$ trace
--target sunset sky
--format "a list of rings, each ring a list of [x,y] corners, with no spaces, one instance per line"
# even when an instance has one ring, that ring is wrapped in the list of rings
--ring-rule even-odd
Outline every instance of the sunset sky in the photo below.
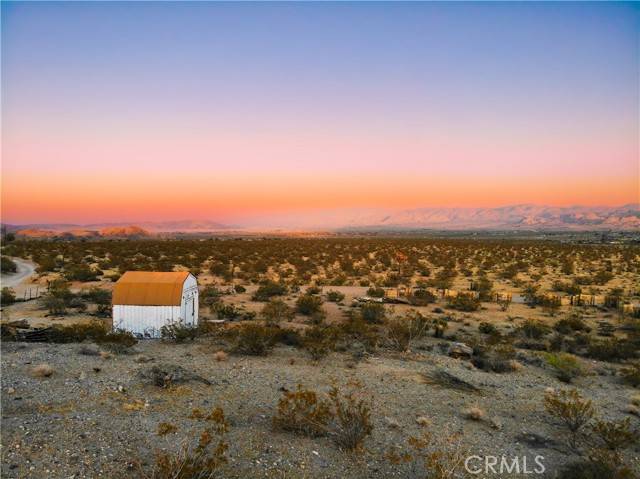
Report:
[[[2,1],[2,221],[6,223],[132,221],[182,219],[207,219],[236,223],[262,215],[317,214],[332,209],[497,206],[522,203],[561,205],[619,205],[639,201],[639,57],[640,8],[635,4],[377,3],[15,3]]]

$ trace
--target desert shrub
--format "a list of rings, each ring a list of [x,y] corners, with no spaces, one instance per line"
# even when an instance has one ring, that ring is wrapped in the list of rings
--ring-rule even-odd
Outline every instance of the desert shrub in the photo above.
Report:
[[[595,437],[600,442],[602,447],[611,451],[619,451],[627,448],[637,443],[640,436],[639,432],[631,428],[630,417],[619,421],[609,421],[597,420],[592,428]]]
[[[622,369],[621,374],[622,379],[628,384],[634,387],[640,387],[640,363],[634,363],[629,366]]]
[[[574,379],[582,375],[583,374],[583,370],[579,360],[574,355],[566,353],[561,353],[557,354],[553,353],[549,353],[544,356],[547,364],[553,368],[559,380],[563,382],[569,383]]]
[[[212,420],[214,425],[206,428],[200,436],[197,444],[193,449],[186,445],[176,454],[164,451],[157,453],[154,467],[148,474],[140,468],[140,473],[142,477],[150,479],[210,479],[217,476],[220,469],[227,461],[226,454],[229,445],[224,441],[224,436],[228,431],[228,426],[222,410],[218,408],[215,416]]]
[[[14,290],[8,287],[3,287],[1,291],[0,300],[0,304],[5,305],[9,304],[13,304],[16,300],[16,298]]]
[[[96,320],[88,323],[68,325],[69,326],[56,326],[52,328],[49,334],[49,341],[55,343],[70,343],[87,341],[102,342],[109,332],[105,324]]]
[[[407,315],[401,318],[392,318],[386,322],[386,328],[388,341],[391,346],[395,349],[402,352],[409,350],[414,340],[423,337],[427,332],[430,326],[429,320],[419,313],[415,312]]]
[[[572,332],[579,331],[583,331],[588,332],[592,329],[589,328],[584,320],[578,315],[571,315],[566,318],[561,319],[554,324],[553,328],[560,333],[564,334],[568,334]]]
[[[446,317],[436,317],[431,319],[431,325],[434,331],[433,337],[437,338],[441,338],[444,336],[444,332],[448,327],[448,321]]]
[[[425,289],[416,289],[408,298],[409,303],[414,306],[424,306],[429,304],[435,302],[436,298],[434,294],[429,291]]]
[[[234,291],[237,293],[242,293],[246,292],[246,288],[243,286],[239,284],[235,284],[237,285],[234,285]]]
[[[82,292],[81,295],[82,298],[87,301],[97,305],[97,314],[101,316],[111,316],[111,309],[112,295],[111,291],[97,287],[93,287],[88,290]]]
[[[561,468],[558,475],[558,479],[637,479],[637,475],[632,470],[629,466],[617,462],[615,457],[611,455],[597,455],[597,456],[573,462]]]
[[[273,420],[274,426],[279,429],[291,431],[310,436],[330,436],[339,447],[346,450],[356,450],[360,448],[365,438],[370,435],[373,429],[370,418],[370,407],[364,400],[360,398],[355,389],[342,394],[337,387],[333,387],[325,397],[320,397],[315,391],[303,389],[300,384],[295,392],[284,392],[278,404],[278,408]]]
[[[235,337],[235,341],[234,351],[238,353],[250,355],[263,356],[267,355],[272,350],[278,336],[279,329],[274,327],[264,326],[259,324],[249,323],[234,329]]]
[[[512,298],[510,297],[504,297],[506,298],[501,298],[497,300],[497,303],[502,311],[504,312],[508,310],[512,302]]]
[[[400,477],[423,477],[427,479],[451,479],[459,477],[466,477],[463,463],[468,454],[462,446],[461,434],[443,434],[439,432],[436,437],[428,431],[424,431],[421,437],[410,437],[407,442],[410,449],[403,451],[392,450],[385,456],[393,465],[400,466],[405,464],[409,465],[409,471],[403,471]]]
[[[459,311],[470,312],[477,311],[480,307],[481,303],[480,300],[473,297],[469,295],[461,294],[459,295],[448,299],[448,307]]]
[[[176,432],[178,428],[174,425],[170,423],[166,422],[160,422],[157,429],[157,434],[161,436]]]
[[[510,344],[497,344],[490,347],[481,348],[476,351],[471,361],[474,366],[485,371],[500,373],[511,372],[515,370],[517,366],[515,363],[516,351]]]
[[[485,301],[490,299],[493,288],[493,282],[483,275],[478,278],[478,280],[472,282],[471,289],[473,291],[478,291],[480,299]]]
[[[171,324],[168,324],[162,327],[160,331],[162,340],[167,341],[171,341],[177,343],[182,343],[186,341],[193,341],[197,336],[199,332],[197,328],[188,326],[180,323],[175,323]]]
[[[314,326],[306,330],[302,340],[302,344],[304,348],[311,356],[315,360],[319,360],[326,356],[329,352],[335,348],[337,333],[336,329],[331,327]]]
[[[630,342],[615,338],[611,338],[605,340],[591,341],[588,345],[586,353],[588,357],[599,360],[614,362],[635,357],[637,354],[637,348]]]
[[[231,304],[226,304],[219,302],[212,308],[215,312],[218,319],[224,319],[233,320],[237,319],[242,316],[243,311]]]
[[[318,296],[306,294],[299,297],[296,302],[296,311],[306,316],[310,316],[321,311],[322,303],[322,298]]]
[[[42,303],[44,307],[48,310],[50,315],[62,315],[66,314],[67,310],[67,304],[63,298],[58,297],[48,294],[42,299]]]
[[[258,288],[254,294],[252,299],[255,301],[267,301],[275,296],[281,296],[287,294],[287,288],[284,284],[271,281],[264,281]]]
[[[138,342],[131,332],[120,330],[115,330],[117,331],[109,332],[101,338],[96,339],[97,342],[110,351],[117,354],[123,354],[129,352],[130,348],[134,346]]]
[[[338,327],[341,331],[340,335],[346,340],[352,343],[356,342],[362,344],[366,351],[373,351],[380,341],[380,335],[377,329],[377,327],[365,321],[358,315],[357,316],[349,317],[342,323]]]
[[[327,300],[331,302],[338,303],[344,300],[346,296],[342,293],[338,291],[331,290],[327,292]]]
[[[569,435],[569,444],[572,448],[577,449],[579,436],[582,429],[590,422],[594,415],[595,411],[593,406],[590,400],[583,399],[577,390],[573,389],[546,393],[544,400],[544,406],[547,412],[559,420],[568,431]]]
[[[377,303],[364,303],[360,308],[360,315],[362,319],[366,322],[371,323],[381,323],[385,320],[386,312],[383,304]]]
[[[4,273],[15,273],[17,270],[17,264],[10,258],[6,256],[1,256],[0,259],[0,270]]]
[[[315,391],[303,389],[300,384],[294,392],[285,391],[282,398],[278,402],[277,412],[273,419],[273,425],[278,429],[294,432],[313,437],[325,435],[327,431],[328,425],[332,417],[332,413],[330,405],[326,399],[321,399]]]
[[[337,445],[343,449],[351,451],[360,449],[365,438],[371,434],[373,429],[370,418],[370,407],[365,400],[361,399],[354,390],[350,391],[345,394],[341,394],[337,387],[333,387],[329,393],[329,399],[333,409],[333,420],[330,427],[329,433]]]
[[[497,334],[498,332],[497,328],[492,324],[487,322],[481,322],[478,327],[479,332],[485,334]]]
[[[72,281],[76,281],[87,282],[94,281],[98,280],[98,276],[102,275],[102,271],[94,269],[89,266],[85,264],[76,264],[65,267],[64,275],[67,280]]]
[[[279,323],[282,321],[289,321],[293,319],[295,315],[295,311],[283,301],[279,299],[272,299],[266,304],[265,304],[260,314],[268,325],[274,325]]]
[[[385,292],[383,288],[376,287],[372,287],[367,290],[366,295],[370,297],[378,298],[382,298],[385,296]]]
[[[561,307],[561,300],[559,297],[551,296],[543,296],[538,299],[537,303],[541,305],[543,309],[549,316],[553,317]]]
[[[544,324],[542,322],[528,319],[516,329],[516,332],[520,334],[527,339],[539,339],[543,337],[549,333],[550,329]]]
[[[276,342],[289,346],[298,347],[302,347],[302,337],[298,331],[293,329],[277,328]]]
[[[322,288],[316,285],[312,285],[314,286],[309,286],[306,290],[305,294],[310,295],[318,295],[322,294]]]

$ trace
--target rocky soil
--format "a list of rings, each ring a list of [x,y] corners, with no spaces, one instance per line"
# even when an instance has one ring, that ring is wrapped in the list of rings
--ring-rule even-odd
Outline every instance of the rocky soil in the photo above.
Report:
[[[151,341],[140,342],[131,354],[100,356],[94,345],[3,343],[2,353],[2,478],[53,478],[142,477],[150,472],[156,450],[177,450],[204,430],[203,419],[192,419],[194,408],[207,412],[218,405],[223,408],[231,426],[227,435],[229,463],[223,477],[362,478],[414,477],[410,467],[393,465],[387,458],[389,452],[405,446],[407,439],[429,430],[437,441],[444,441],[450,434],[461,433],[463,447],[475,455],[544,457],[547,477],[554,477],[560,466],[578,458],[566,448],[560,425],[543,410],[543,397],[546,389],[565,387],[536,358],[534,352],[521,352],[522,369],[510,374],[487,373],[473,368],[467,360],[448,357],[437,339],[427,338],[406,356],[385,351],[356,362],[348,351],[335,353],[316,363],[299,350],[281,345],[268,357],[229,356],[225,361],[215,361],[213,353],[226,347],[206,339],[180,345]],[[359,382],[372,406],[373,434],[365,441],[365,450],[358,454],[340,451],[329,438],[310,438],[273,430],[272,419],[283,390],[294,390],[298,384],[325,392],[335,383],[342,389],[354,381]],[[640,421],[626,412],[632,395],[638,391],[621,384],[614,365],[591,362],[591,374],[576,381],[576,387],[597,406],[602,416],[613,419],[630,416],[637,426]],[[149,370],[153,367],[173,367],[174,387],[163,389],[149,380]],[[472,386],[448,385],[436,380],[441,370]],[[463,409],[475,406],[485,411],[479,422],[465,418]],[[50,377],[34,377],[33,367],[45,363],[55,370]],[[637,447],[624,459],[640,470],[640,453]],[[164,422],[174,425],[177,431],[159,436],[158,425]],[[526,477],[495,474],[489,477]]]

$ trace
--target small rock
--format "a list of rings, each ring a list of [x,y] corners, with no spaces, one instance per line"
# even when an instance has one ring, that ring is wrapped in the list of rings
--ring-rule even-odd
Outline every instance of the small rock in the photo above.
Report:
[[[9,387],[8,389],[7,387],[7,394],[13,394],[15,393],[15,389],[13,387]]]
[[[470,358],[473,353],[473,349],[464,343],[454,342],[449,346],[448,351],[448,356],[455,358]]]
[[[502,430],[503,428],[503,424],[499,417],[494,417],[490,418],[489,423],[490,427],[497,430]]]

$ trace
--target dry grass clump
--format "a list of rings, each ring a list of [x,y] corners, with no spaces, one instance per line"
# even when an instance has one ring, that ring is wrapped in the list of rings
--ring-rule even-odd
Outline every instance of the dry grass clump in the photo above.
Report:
[[[214,359],[218,362],[226,361],[228,358],[228,357],[227,353],[221,350],[216,352],[213,355]]]
[[[48,378],[53,375],[55,371],[53,367],[49,364],[43,363],[32,368],[31,372],[34,377],[41,378]]]
[[[228,431],[228,426],[222,410],[218,408],[215,416],[212,420],[213,426],[208,427],[201,433],[197,445],[192,448],[187,444],[179,452],[174,454],[163,451],[157,453],[155,463],[152,470],[148,472],[139,467],[140,476],[149,479],[210,479],[217,476],[221,468],[227,461],[226,454],[228,446],[223,437]]]
[[[109,352],[105,351],[101,351],[100,350],[99,355],[103,360],[107,360],[112,358],[113,355]]]
[[[473,406],[468,408],[463,409],[462,413],[465,418],[470,420],[477,421],[484,420],[485,414],[484,410],[477,406]]]
[[[161,422],[158,426],[157,430],[157,434],[161,436],[176,432],[178,428],[174,425],[170,423],[165,422]]]
[[[634,387],[640,387],[640,363],[635,363],[621,370],[621,374],[623,381],[630,385]]]
[[[285,392],[278,404],[278,410],[272,421],[276,428],[291,431],[310,436],[330,436],[340,448],[351,451],[360,449],[365,438],[370,435],[373,429],[370,418],[370,406],[353,390],[342,394],[337,387],[333,387],[326,396],[319,396],[315,391],[303,389],[300,384],[295,392]]]
[[[410,437],[407,441],[409,450],[394,450],[387,453],[386,457],[393,465],[408,469],[401,472],[402,477],[425,477],[431,479],[450,479],[458,477],[465,477],[464,462],[469,453],[463,448],[461,434],[438,434],[437,438],[444,438],[439,440],[429,431],[424,431],[421,437]]]

